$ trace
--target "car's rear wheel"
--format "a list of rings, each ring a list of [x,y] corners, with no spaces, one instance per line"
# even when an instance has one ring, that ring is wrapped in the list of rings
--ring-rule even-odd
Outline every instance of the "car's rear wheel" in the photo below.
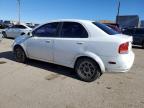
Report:
[[[79,59],[76,64],[75,69],[75,70],[77,73],[80,79],[87,82],[91,82],[97,79],[101,76],[101,71],[98,64],[93,60],[89,58],[81,58],[83,59]]]
[[[14,49],[14,53],[16,61],[22,63],[26,62],[27,58],[25,53],[23,49],[21,47],[17,47]]]
[[[7,38],[7,36],[6,32],[3,31],[2,33],[4,38]]]

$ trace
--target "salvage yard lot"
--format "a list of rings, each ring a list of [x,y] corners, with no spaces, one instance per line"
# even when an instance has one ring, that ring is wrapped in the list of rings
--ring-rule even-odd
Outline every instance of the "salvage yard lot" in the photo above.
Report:
[[[13,54],[11,51],[11,47],[13,40],[8,39],[4,39],[0,44],[0,108],[144,108],[144,49],[138,48],[133,48],[136,55],[135,62],[131,70],[127,73],[107,73],[103,74],[101,78],[91,83],[87,83],[79,80],[76,76],[72,69],[64,67],[46,63],[33,60],[28,61],[26,64],[17,63],[14,59]]]

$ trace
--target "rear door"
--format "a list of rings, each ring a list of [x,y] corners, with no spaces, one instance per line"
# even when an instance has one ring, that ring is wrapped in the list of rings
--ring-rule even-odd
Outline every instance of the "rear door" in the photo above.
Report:
[[[26,28],[25,26],[21,25],[16,25],[15,29],[13,29],[13,37],[15,38],[19,36],[23,33]]]
[[[8,37],[14,37],[14,31],[16,28],[15,24],[14,26],[13,26],[9,28],[7,28],[6,33]]]
[[[55,47],[54,54],[54,62],[58,64],[70,67],[72,67],[72,63],[76,55],[80,54],[84,49],[84,45],[87,40],[88,36],[88,34],[86,30],[82,24],[75,22],[63,22],[61,26],[61,29],[59,33],[60,37],[61,38],[55,38],[54,41],[54,49]]]
[[[7,33],[8,37],[10,37],[14,38],[21,35],[21,33],[23,33],[26,28],[25,26],[21,25],[14,25],[14,26],[8,29],[6,33]]]
[[[27,28],[23,25],[17,25],[17,28],[15,30],[15,37],[19,36],[23,33],[25,33]]]

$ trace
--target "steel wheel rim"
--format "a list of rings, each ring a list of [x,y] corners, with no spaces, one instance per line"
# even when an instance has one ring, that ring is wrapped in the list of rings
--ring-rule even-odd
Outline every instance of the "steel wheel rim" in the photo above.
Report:
[[[94,65],[90,62],[89,61],[85,61],[83,62],[79,65],[78,72],[81,77],[85,79],[91,79],[94,75],[96,70]]]

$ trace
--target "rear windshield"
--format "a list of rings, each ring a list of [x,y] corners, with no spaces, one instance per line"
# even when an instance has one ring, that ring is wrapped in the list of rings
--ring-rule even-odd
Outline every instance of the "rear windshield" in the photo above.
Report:
[[[94,26],[95,25],[106,33],[110,35],[121,34],[111,28],[107,26],[104,24],[99,23],[97,22],[93,22]]]

